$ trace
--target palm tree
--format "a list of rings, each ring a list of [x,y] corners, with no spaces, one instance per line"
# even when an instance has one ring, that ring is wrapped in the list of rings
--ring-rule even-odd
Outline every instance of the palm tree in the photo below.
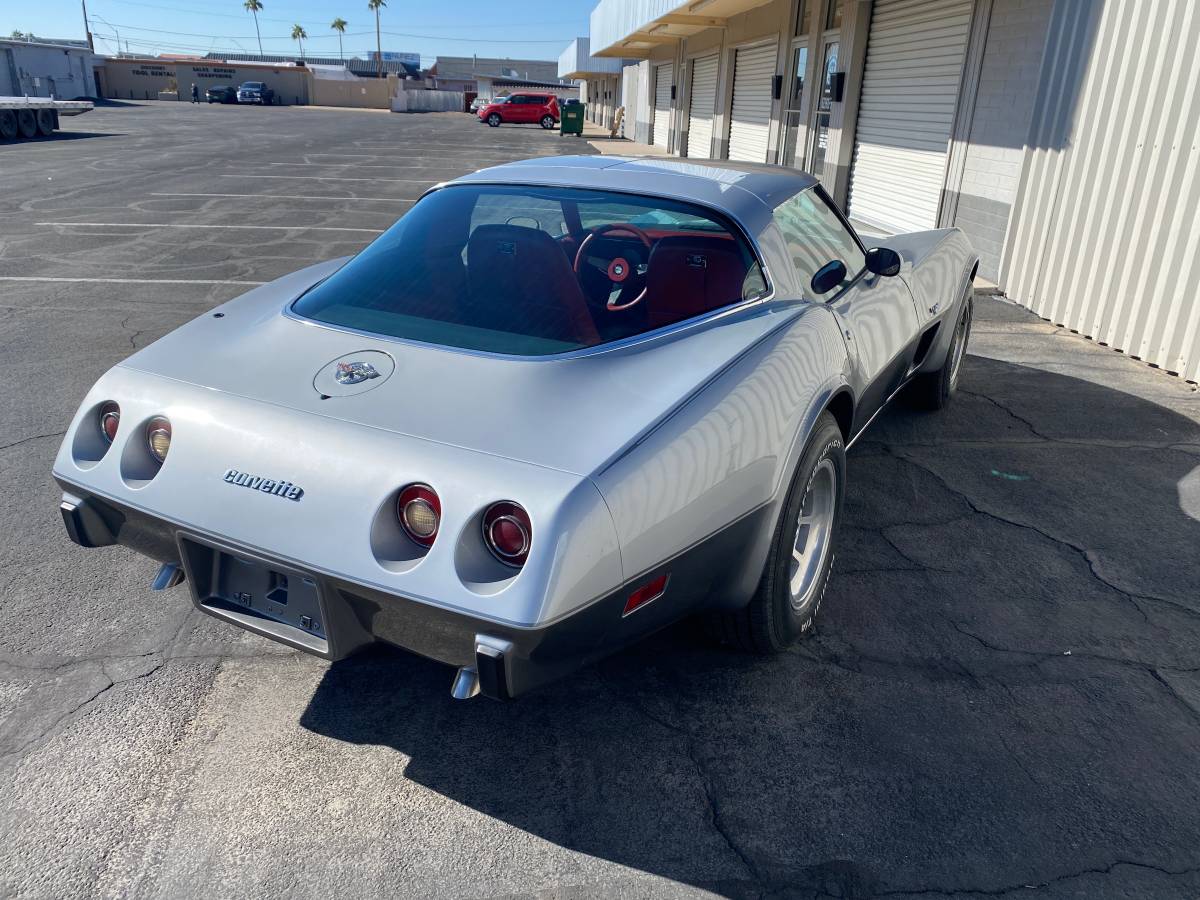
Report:
[[[299,24],[294,24],[291,34],[292,39],[299,42],[301,59],[303,62],[304,56],[303,40],[308,37],[304,28]]]
[[[338,16],[330,25],[331,29],[339,33],[339,58],[345,59],[342,48],[342,37],[349,22]]]
[[[374,11],[376,20],[377,40],[377,77],[382,77],[382,60],[381,43],[380,20],[380,10],[387,5],[385,0],[368,0],[368,9]]]
[[[244,0],[243,6],[248,11],[252,12],[255,22],[256,28],[256,32],[260,54],[261,57],[263,53],[261,42],[261,37],[257,17],[257,12],[263,10],[263,5],[261,0]]]

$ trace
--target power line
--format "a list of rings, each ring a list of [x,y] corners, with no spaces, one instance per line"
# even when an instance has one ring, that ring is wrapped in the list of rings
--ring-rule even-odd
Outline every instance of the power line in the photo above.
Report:
[[[474,43],[522,44],[551,44],[565,46],[570,40],[565,38],[551,39],[517,39],[450,37],[389,31],[383,30],[381,34],[412,39]],[[242,40],[254,40],[256,35],[236,35],[183,32],[150,28],[119,23],[108,23],[113,27],[158,34],[211,39]],[[374,36],[375,30],[348,33],[344,36]],[[290,36],[268,36],[263,40],[293,40]],[[331,35],[317,35],[318,38],[328,39]]]
[[[219,13],[206,10],[176,6],[172,4],[161,4],[145,2],[141,0],[105,0],[107,2],[178,12],[190,13],[212,17],[230,18],[245,21],[246,16],[229,13]],[[525,28],[552,25],[584,25],[587,19],[576,18],[568,20],[542,21],[521,23],[509,21],[496,23],[491,27],[502,28]],[[266,17],[259,16],[258,21],[290,25],[296,24],[298,20]],[[302,20],[297,23],[314,28],[327,28],[329,23]],[[445,30],[457,30],[457,26],[445,26]],[[440,40],[441,36],[428,36]]]

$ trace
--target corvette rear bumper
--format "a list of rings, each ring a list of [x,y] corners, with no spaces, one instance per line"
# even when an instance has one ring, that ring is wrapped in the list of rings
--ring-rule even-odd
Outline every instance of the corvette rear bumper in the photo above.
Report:
[[[212,538],[60,481],[65,492],[60,508],[68,536],[83,548],[120,544],[161,562],[181,566],[187,574],[193,602],[201,611],[251,631],[330,660],[341,660],[377,640],[477,674],[479,692],[495,699],[509,699],[558,678],[684,616],[703,600],[714,577],[711,563],[732,548],[705,543],[624,587],[552,622],[526,628],[493,621],[413,599],[264,555],[261,551]],[[212,561],[220,553],[299,577],[314,587],[322,611],[319,637],[214,597],[213,585],[221,579]],[[669,572],[670,591],[629,616],[623,610],[631,588]],[[741,528],[734,528],[715,537],[723,546],[738,541]],[[743,527],[754,527],[748,516]]]

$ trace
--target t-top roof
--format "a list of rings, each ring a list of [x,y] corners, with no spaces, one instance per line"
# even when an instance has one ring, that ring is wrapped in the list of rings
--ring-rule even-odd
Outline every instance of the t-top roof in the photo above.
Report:
[[[772,211],[785,200],[816,185],[816,179],[802,171],[784,167],[726,161],[709,161],[651,157],[589,156],[557,156],[524,160],[483,169],[450,183],[495,183],[541,185],[620,191],[667,197],[701,204],[725,213],[738,221],[755,235],[770,221]]]

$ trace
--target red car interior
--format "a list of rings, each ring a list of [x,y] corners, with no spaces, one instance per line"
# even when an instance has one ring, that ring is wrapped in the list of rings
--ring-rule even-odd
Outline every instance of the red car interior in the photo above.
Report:
[[[467,246],[466,320],[475,326],[502,329],[514,310],[519,310],[527,333],[542,337],[591,345],[599,342],[599,334],[571,264],[554,238],[539,229],[510,225],[480,225],[472,233]]]
[[[381,240],[377,266],[357,263],[353,283],[332,296],[337,303],[367,311],[347,322],[368,330],[417,327],[390,323],[390,315],[440,322],[466,329],[453,334],[510,334],[583,348],[621,339],[709,313],[742,301],[748,278],[758,267],[750,248],[718,222],[708,220],[694,228],[617,220],[582,223],[578,208],[568,201],[562,205],[563,225],[530,227],[520,220],[538,220],[538,210],[517,210],[507,223],[496,222],[497,211],[477,209],[475,192],[449,190],[435,194],[427,222],[416,217],[396,239],[404,245]],[[762,286],[761,276],[748,282]],[[491,345],[498,339],[478,337]]]

